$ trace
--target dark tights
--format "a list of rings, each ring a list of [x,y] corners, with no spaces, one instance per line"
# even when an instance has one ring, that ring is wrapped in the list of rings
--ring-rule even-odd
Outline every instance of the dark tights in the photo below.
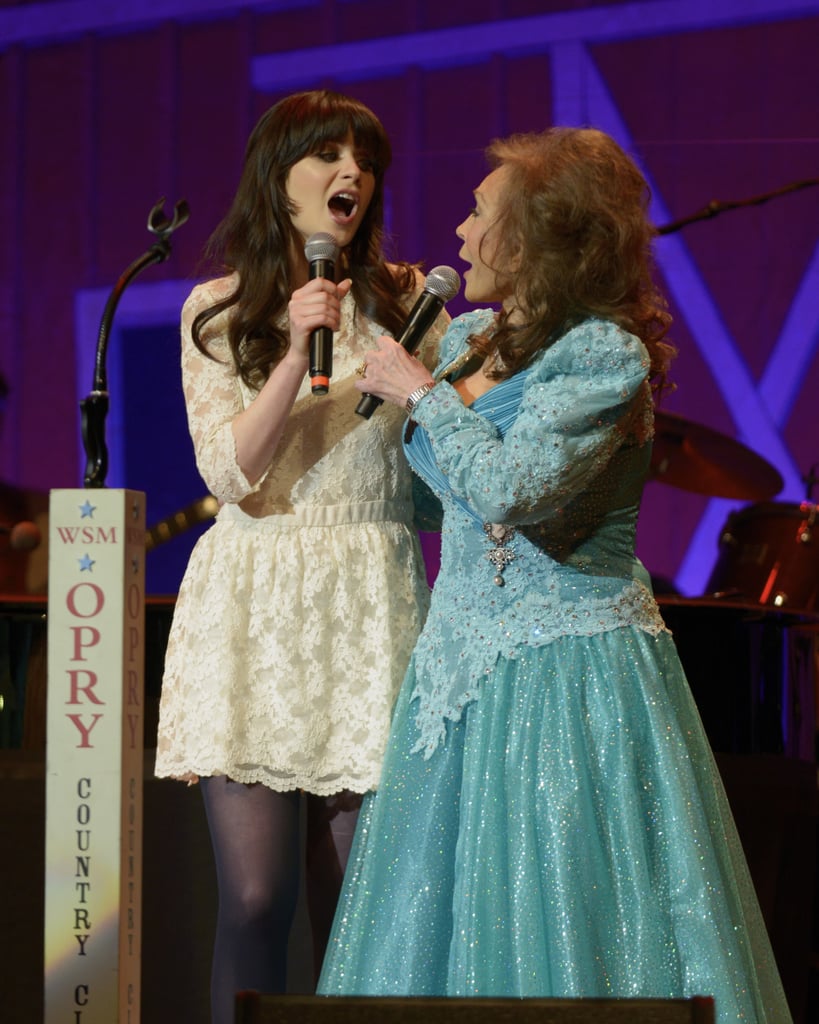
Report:
[[[233,1024],[235,991],[251,989],[278,994],[286,990],[288,939],[296,907],[300,868],[300,794],[274,791],[262,785],[243,785],[219,776],[200,780],[215,858],[219,900],[211,980],[212,1024]],[[306,890],[313,941],[314,975],[318,978],[353,836],[360,799],[357,795],[346,794],[328,798],[307,795]]]

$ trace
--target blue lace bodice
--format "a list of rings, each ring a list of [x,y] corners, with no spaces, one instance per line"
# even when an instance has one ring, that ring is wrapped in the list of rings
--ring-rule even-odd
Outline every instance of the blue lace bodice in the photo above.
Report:
[[[441,565],[427,622],[415,651],[418,745],[428,757],[445,735],[445,719],[458,720],[465,705],[479,696],[481,683],[500,655],[513,659],[520,646],[539,646],[565,635],[587,636],[628,625],[656,634],[665,629],[646,572],[635,555],[636,521],[650,454],[653,408],[648,380],[649,356],[641,341],[610,322],[591,319],[567,332],[522,372],[494,386],[467,408],[446,378],[418,403],[413,413],[418,426],[405,445],[409,461],[443,505]],[[442,342],[438,379],[463,360],[469,334],[491,330],[493,310],[478,310],[454,320]]]

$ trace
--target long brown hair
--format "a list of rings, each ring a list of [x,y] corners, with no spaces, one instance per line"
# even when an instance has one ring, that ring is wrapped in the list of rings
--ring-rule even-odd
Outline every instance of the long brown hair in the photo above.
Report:
[[[641,339],[649,350],[654,389],[665,388],[668,367],[676,349],[664,339],[672,322],[667,306],[652,277],[654,266],[652,244],[657,231],[648,219],[649,187],[635,163],[611,137],[596,129],[555,127],[539,134],[521,134],[494,141],[487,150],[490,165],[506,169],[499,211],[492,230],[498,234],[494,263],[501,290],[512,291],[516,307],[515,324],[502,312],[492,338],[473,338],[474,347],[484,355],[497,348],[502,365],[494,375],[505,378],[528,363],[534,355],[582,320],[594,316],[611,320]],[[514,273],[499,269],[514,266]]]
[[[388,267],[383,250],[384,175],[391,161],[391,147],[383,126],[374,113],[357,100],[325,89],[289,95],[267,110],[255,126],[246,146],[242,175],[230,209],[209,240],[204,255],[222,273],[237,273],[237,288],[230,296],[197,314],[191,331],[195,344],[208,355],[205,328],[214,317],[231,308],[227,338],[237,373],[251,386],[259,387],[289,347],[288,332],[279,324],[295,285],[290,255],[302,242],[291,221],[292,208],[286,190],[289,171],[295,163],[328,143],[341,141],[351,134],[357,148],[366,153],[373,166],[376,188],[356,236],[341,255],[346,274],[353,280],[352,293],[359,311],[389,332],[398,333],[407,314],[400,300],[412,290],[415,278],[412,267],[403,261]]]

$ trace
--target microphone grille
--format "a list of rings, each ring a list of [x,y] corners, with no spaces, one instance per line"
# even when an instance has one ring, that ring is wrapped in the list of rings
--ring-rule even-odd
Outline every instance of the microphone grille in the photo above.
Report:
[[[315,260],[326,260],[334,263],[337,259],[339,250],[338,242],[334,236],[325,232],[317,232],[310,236],[305,244],[304,253],[309,263]]]
[[[453,298],[459,291],[461,286],[461,279],[459,275],[453,268],[444,265],[435,267],[427,274],[424,289],[442,299],[446,302]]]

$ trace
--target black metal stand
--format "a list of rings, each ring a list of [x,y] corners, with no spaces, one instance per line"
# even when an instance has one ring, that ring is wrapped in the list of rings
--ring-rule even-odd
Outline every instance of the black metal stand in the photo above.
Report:
[[[152,264],[164,262],[170,254],[170,235],[189,219],[189,210],[185,199],[175,203],[173,215],[169,220],[164,213],[164,196],[151,210],[148,220],[148,230],[157,235],[158,241],[145,253],[130,265],[119,278],[106,303],[98,334],[92,390],[86,398],[80,402],[82,434],[87,460],[84,481],[85,488],[104,488],[108,465],[108,452],[105,437],[105,422],[109,406],[109,396],[107,388],[106,359],[108,339],[116,308],[126,287],[141,271]]]
[[[700,211],[681,219],[658,228],[658,235],[670,234],[692,223],[711,218],[729,210],[762,204],[770,200],[795,191],[814,186],[819,184],[819,178],[813,178],[791,183],[779,189],[742,200],[732,200],[728,201],[712,200]]]

